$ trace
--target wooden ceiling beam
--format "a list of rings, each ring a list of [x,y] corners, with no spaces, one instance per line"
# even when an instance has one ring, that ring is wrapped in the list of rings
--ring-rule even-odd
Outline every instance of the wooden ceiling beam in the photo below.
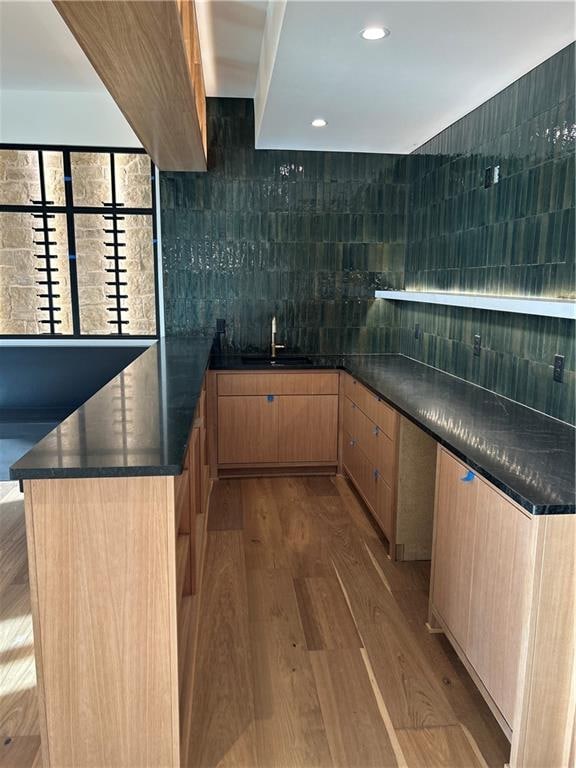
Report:
[[[205,96],[194,0],[52,0],[57,9],[156,166],[162,170],[183,171],[206,171],[206,117]]]

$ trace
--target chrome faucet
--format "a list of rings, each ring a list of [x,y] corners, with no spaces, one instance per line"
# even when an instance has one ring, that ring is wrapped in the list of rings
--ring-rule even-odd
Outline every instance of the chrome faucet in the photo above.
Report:
[[[272,316],[271,337],[271,358],[274,359],[276,358],[276,351],[279,349],[285,349],[285,345],[279,344],[276,343],[277,323],[276,316]]]

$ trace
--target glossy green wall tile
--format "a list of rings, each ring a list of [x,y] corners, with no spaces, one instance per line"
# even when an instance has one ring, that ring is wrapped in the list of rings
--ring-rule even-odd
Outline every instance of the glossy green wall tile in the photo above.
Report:
[[[392,343],[389,337],[375,329],[397,322],[395,311],[372,298],[377,287],[401,287],[404,281],[406,186],[406,156],[255,150],[252,101],[236,99],[208,99],[209,170],[207,174],[161,173],[161,188],[166,332],[181,335],[200,328],[212,330],[218,317],[228,320],[227,344],[237,350],[264,350],[270,342],[270,319],[277,314],[280,337],[291,349],[335,354],[345,348],[376,352]]]
[[[574,45],[570,45],[422,146],[409,159],[408,238],[405,267],[405,289],[570,298],[576,296],[575,267],[575,234],[574,155],[576,140]],[[576,374],[574,321],[405,303],[400,306],[399,349],[404,353],[574,424]],[[552,366],[555,353],[566,355],[565,383],[553,382]],[[500,183],[484,188],[485,169],[500,166]],[[473,356],[473,336],[480,333],[483,347],[479,357]],[[416,323],[423,332],[419,341],[413,336]]]
[[[509,314],[373,300],[374,289],[447,290],[483,293],[570,297],[575,295],[575,220],[574,153],[576,141],[574,45],[567,47],[408,156],[255,150],[252,102],[245,99],[208,99],[209,169],[207,174],[161,173],[161,195],[166,333],[185,334],[197,329],[212,330],[218,317],[228,320],[228,343],[235,350],[264,350],[270,342],[270,316],[278,315],[280,337],[293,349],[313,353],[398,351],[573,423],[576,379],[574,322]],[[552,382],[552,362],[555,353],[566,355],[565,382]],[[485,169],[500,166],[500,183],[484,188]],[[482,339],[481,357],[473,357],[473,336],[478,332]],[[414,339],[414,325],[422,327],[421,339]]]

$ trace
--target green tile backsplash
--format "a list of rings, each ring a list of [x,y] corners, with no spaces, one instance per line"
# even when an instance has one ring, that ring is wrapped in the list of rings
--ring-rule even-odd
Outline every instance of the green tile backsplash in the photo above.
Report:
[[[569,46],[423,145],[410,157],[405,289],[573,298],[576,294],[574,164],[576,140],[574,45]],[[400,349],[403,353],[474,382],[574,424],[576,374],[574,321],[407,303],[400,306]],[[566,355],[565,379],[562,385],[553,381],[552,366],[555,353]],[[500,165],[500,183],[484,188],[485,169]],[[473,336],[480,333],[483,347],[479,357],[473,357]],[[414,324],[419,324],[423,333],[419,340],[414,337]]]
[[[217,317],[227,319],[227,345],[235,350],[265,350],[270,342],[270,317],[278,315],[280,341],[304,352],[401,352],[574,424],[576,376],[574,321],[373,299],[374,289],[441,290],[538,296],[575,297],[575,226],[574,153],[576,141],[574,44],[551,58],[408,156],[255,150],[252,101],[237,99],[208,99],[209,173],[162,173],[160,177],[166,333],[175,335],[214,328]],[[555,353],[566,355],[565,380],[561,385],[552,380],[552,364]],[[485,189],[486,169],[499,165],[500,182]],[[473,356],[473,336],[478,333],[483,341],[480,357]],[[413,333],[417,323],[423,332],[417,340]]]
[[[253,108],[251,100],[229,99],[208,99],[209,173],[161,173],[161,189],[166,333],[185,334],[198,328],[212,330],[218,317],[227,318],[227,345],[236,350],[265,350],[270,342],[270,321],[273,314],[278,316],[279,339],[292,349],[333,354],[345,348],[374,351],[397,344],[397,308],[372,299],[376,287],[402,287],[405,255],[406,156],[255,150]]]

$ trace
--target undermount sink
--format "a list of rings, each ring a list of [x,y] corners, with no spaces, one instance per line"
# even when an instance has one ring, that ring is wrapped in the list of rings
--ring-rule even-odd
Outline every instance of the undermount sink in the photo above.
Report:
[[[297,367],[305,365],[309,365],[313,362],[309,357],[298,355],[278,355],[275,359],[268,355],[243,355],[241,359],[243,364],[248,365],[279,367]]]

